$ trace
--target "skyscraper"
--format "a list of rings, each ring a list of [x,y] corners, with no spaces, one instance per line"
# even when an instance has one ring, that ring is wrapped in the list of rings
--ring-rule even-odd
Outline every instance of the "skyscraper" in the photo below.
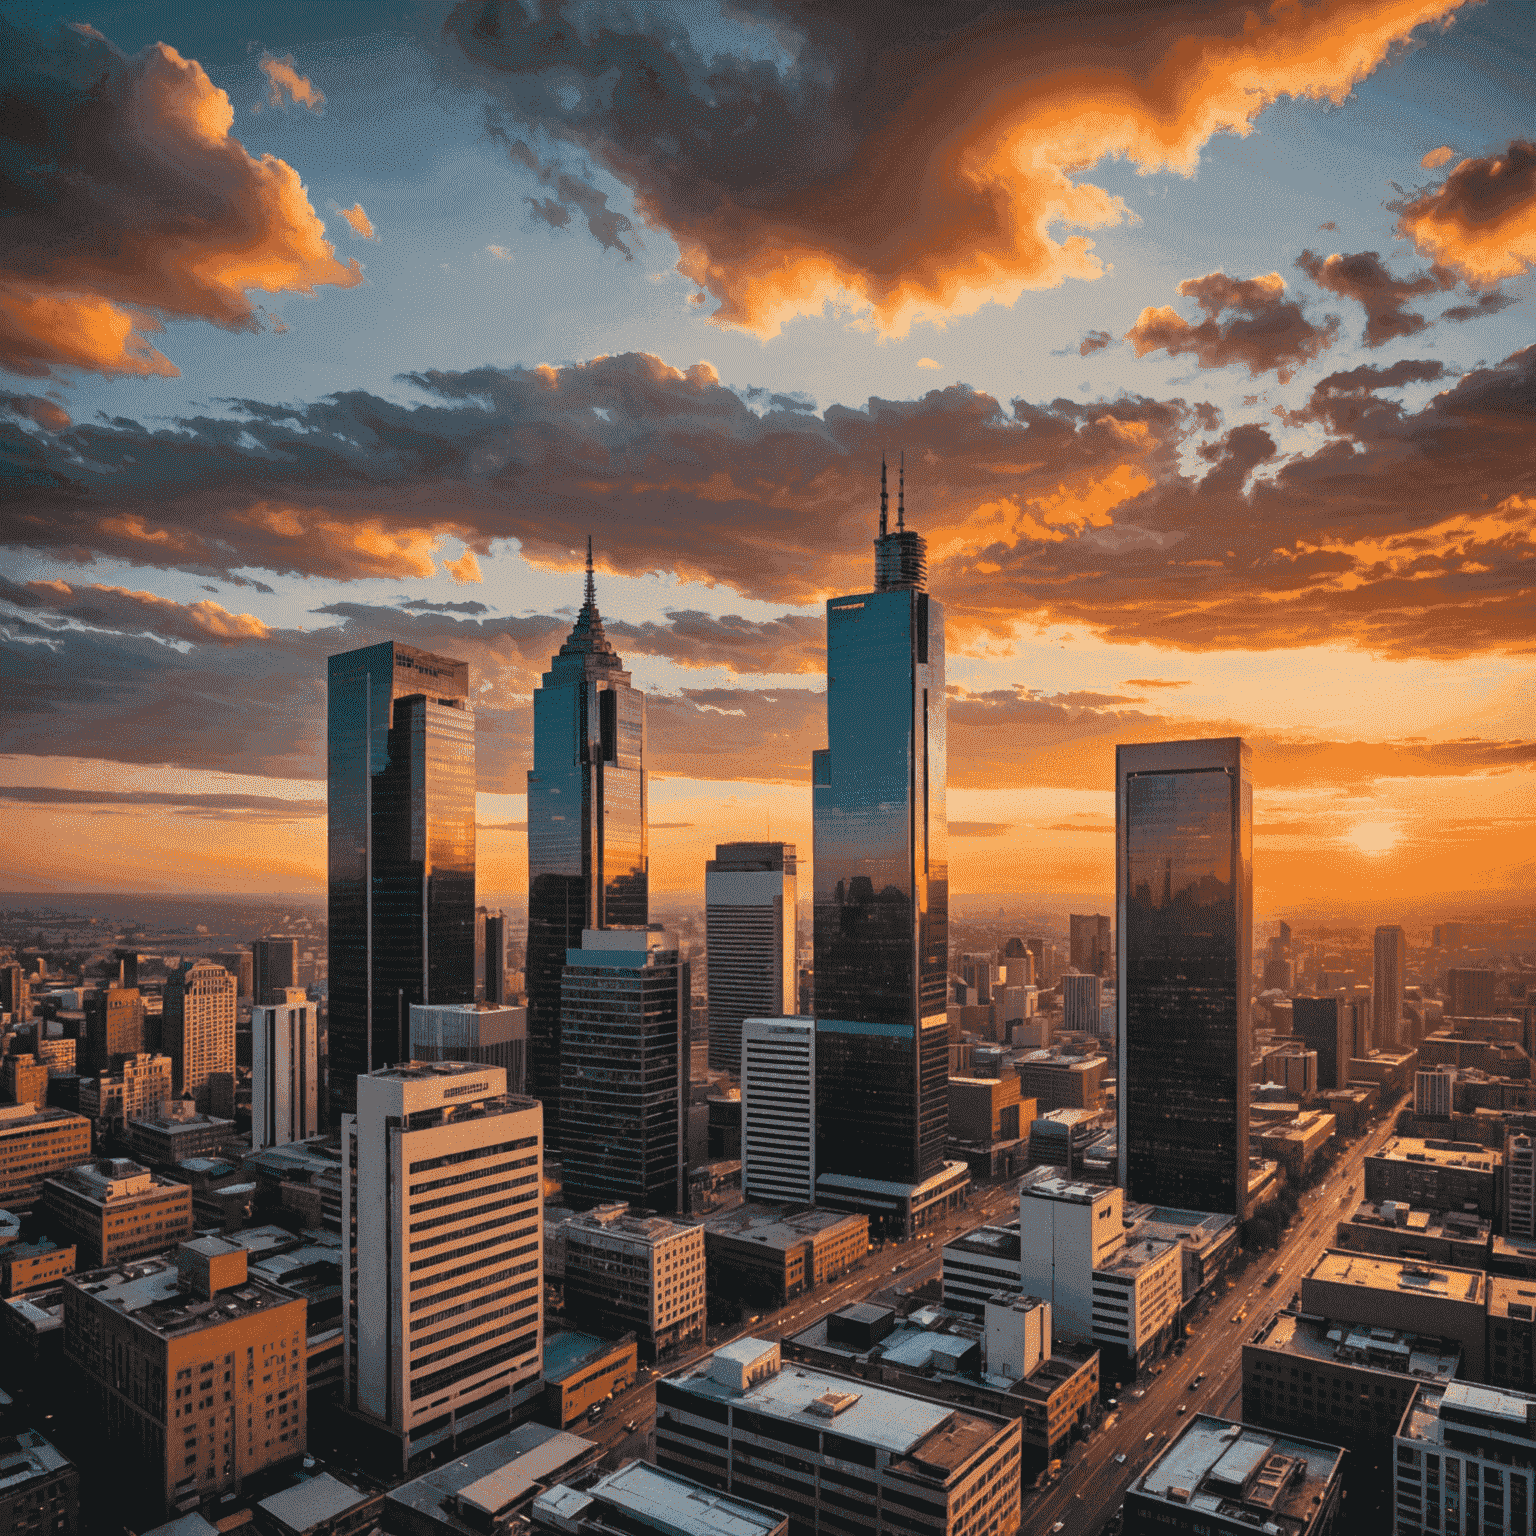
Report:
[[[1406,949],[1404,930],[1399,926],[1377,926],[1374,937],[1374,975],[1373,1012],[1377,1044],[1384,1049],[1395,1047],[1400,1041],[1399,1033],[1402,1010]]]
[[[474,991],[475,799],[474,718],[468,702],[468,664],[390,641],[329,658],[328,728],[329,1074],[332,1122],[355,1103],[357,1076],[374,1066],[402,1059],[408,1052],[408,1006],[414,1002],[468,1002]]]
[[[797,881],[794,844],[742,842],[717,845],[715,859],[707,861],[705,889],[709,1019],[708,1054],[710,1068],[741,1074],[742,1024],[746,1018],[772,1018],[788,1014],[795,1006]]]
[[[277,935],[267,935],[252,942],[252,995],[255,1005],[275,1006],[285,1001],[287,989],[299,986],[298,969],[298,939]]]
[[[236,977],[211,960],[184,963],[168,975],[164,991],[161,1024],[161,1048],[173,1063],[173,1090],[176,1096],[190,1094],[200,1110],[207,1110],[209,1077],[216,1073],[235,1073]]]
[[[1252,873],[1251,749],[1239,738],[1117,746],[1117,940],[1119,948],[1119,1179],[1132,1201],[1246,1217],[1248,1179]]]
[[[98,1075],[114,1070],[123,1057],[135,1055],[145,1048],[145,1012],[139,988],[112,986],[87,994],[84,1000],[85,1048],[78,1061],[80,1070]]]
[[[744,1019],[741,1073],[741,1154],[743,1195],[746,1200],[806,1204],[815,1201],[815,1022],[804,1016]]]
[[[884,466],[879,534],[875,541],[875,586],[872,592],[832,598],[827,605],[827,749],[813,754],[814,910],[818,1199],[855,1200],[878,1184],[916,1187],[943,1170],[948,1116],[946,986],[948,951],[944,609],[926,593],[926,541],[906,526],[900,501],[896,531],[888,531]]]
[[[1108,968],[1110,945],[1110,921],[1108,916],[1071,914],[1069,918],[1070,942],[1070,965],[1079,973],[1103,976]]]
[[[534,693],[534,765],[528,776],[529,925],[526,958],[530,1094],[543,1101],[546,1146],[562,1146],[560,995],[567,951],[581,948],[585,929],[644,928],[648,922],[647,784],[644,765],[645,701],[604,632],[597,606],[589,539],[584,602],[572,630]]]
[[[1367,1054],[1370,1048],[1370,1007],[1365,997],[1347,996],[1335,993],[1325,996],[1296,996],[1292,1006],[1292,1032],[1317,1054],[1319,1086],[1325,1090],[1346,1088],[1350,1076],[1350,1062]]]
[[[1473,968],[1451,968],[1446,973],[1446,1002],[1445,1013],[1447,1017],[1486,1017],[1494,1014],[1496,1006],[1496,974],[1492,970]]]
[[[252,1075],[252,1139],[257,1149],[303,1140],[318,1134],[319,1086],[316,1009],[303,989],[294,987],[274,1005],[254,1004],[252,1011],[253,1070]]]

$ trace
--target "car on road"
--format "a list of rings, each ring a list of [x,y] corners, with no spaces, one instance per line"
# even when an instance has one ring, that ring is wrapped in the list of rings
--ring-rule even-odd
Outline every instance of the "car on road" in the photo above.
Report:
[[[1247,1315],[1247,1307],[1242,1307],[1238,1312],[1233,1315],[1231,1320],[1234,1324],[1243,1322]]]
[[[638,1420],[632,1420],[625,1423],[624,1430],[626,1434],[630,1434],[634,1433],[638,1426]]]
[[[1144,1436],[1144,1444],[1152,1442],[1155,1437],[1153,1433],[1149,1432]]]
[[[1056,1536],[1056,1533],[1062,1532],[1065,1528],[1065,1522],[1062,1520],[1057,1520],[1050,1528],[1051,1536]]]
[[[1117,1453],[1113,1459],[1117,1465],[1124,1465],[1128,1459],[1126,1453]]]
[[[1265,1288],[1272,1288],[1281,1279],[1281,1271],[1278,1268],[1270,1273],[1263,1283]]]
[[[1205,1378],[1206,1373],[1202,1371],[1196,1374],[1191,1380],[1189,1384],[1189,1390],[1195,1390]]]
[[[588,1422],[595,1422],[603,1415],[605,1408],[605,1403],[599,1403],[592,1406],[587,1413],[587,1418]]]

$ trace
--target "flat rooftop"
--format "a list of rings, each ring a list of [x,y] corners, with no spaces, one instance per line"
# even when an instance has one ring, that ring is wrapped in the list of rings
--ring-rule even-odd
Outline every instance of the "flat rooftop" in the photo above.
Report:
[[[13,1436],[0,1436],[0,1498],[11,1498],[28,1482],[35,1478],[45,1476],[70,1466],[69,1460],[38,1432],[28,1429]]]
[[[1133,1276],[1147,1266],[1161,1259],[1179,1245],[1173,1241],[1138,1237],[1116,1251],[1108,1261],[1094,1268],[1094,1275],[1108,1275],[1124,1278]]]
[[[787,1249],[838,1228],[867,1225],[867,1218],[858,1215],[817,1208],[785,1209],[755,1204],[745,1204],[705,1216],[702,1223],[707,1234],[760,1242],[769,1247]]]
[[[972,1254],[997,1259],[1018,1261],[1021,1250],[1020,1236],[1017,1227],[984,1225],[946,1243],[943,1252],[948,1253]]]
[[[1446,1241],[1476,1242],[1487,1243],[1492,1233],[1492,1222],[1474,1213],[1462,1212],[1438,1212],[1420,1208],[1408,1208],[1399,1203],[1389,1201],[1378,1204],[1363,1201],[1340,1225],[1398,1231]]]
[[[1437,1264],[1425,1264],[1420,1261],[1331,1249],[1324,1251],[1304,1278],[1309,1280],[1434,1296],[1471,1304],[1481,1304],[1483,1297],[1483,1272]]]
[[[1451,1341],[1404,1331],[1346,1323],[1341,1324],[1287,1312],[1277,1315],[1269,1326],[1253,1341],[1251,1346],[1318,1363],[1332,1362],[1361,1365],[1443,1384],[1453,1378],[1460,1363],[1460,1349]]]
[[[1414,1162],[1447,1168],[1464,1168],[1475,1172],[1496,1173],[1502,1166],[1502,1153],[1480,1144],[1398,1136],[1388,1140],[1379,1152],[1372,1155],[1375,1159]]]
[[[1399,1432],[1403,1438],[1444,1445],[1446,1421],[1441,1416],[1442,1407],[1456,1412],[1451,1426],[1462,1446],[1469,1436],[1481,1434],[1496,1442],[1501,1449],[1515,1451],[1522,1462],[1536,1461],[1536,1444],[1532,1444],[1533,1413],[1536,1409],[1536,1399],[1525,1394],[1455,1381],[1438,1390],[1423,1389],[1416,1395]]]
[[[636,1460],[604,1477],[582,1492],[560,1485],[539,1500],[541,1507],[547,1501],[563,1512],[578,1515],[593,1504],[614,1509],[634,1523],[668,1536],[766,1536],[784,1524],[786,1517],[779,1512],[703,1486],[687,1478]]]
[[[569,1330],[558,1330],[545,1335],[543,1351],[543,1374],[546,1380],[559,1383],[586,1362],[625,1348],[624,1344],[602,1339],[597,1336]]]
[[[1487,1311],[1490,1316],[1504,1317],[1529,1323],[1536,1315],[1536,1282],[1521,1278],[1490,1276],[1487,1289]]]
[[[218,1293],[211,1299],[203,1298],[185,1286],[175,1260],[157,1257],[78,1273],[67,1284],[130,1316],[137,1322],[167,1338],[301,1301],[296,1294],[250,1274],[244,1283]]]
[[[1077,1204],[1090,1204],[1105,1195],[1110,1186],[1070,1179],[1057,1175],[1034,1179],[1026,1178],[1020,1186],[1020,1196],[1055,1200]]]
[[[294,1530],[304,1531],[323,1521],[331,1520],[373,1497],[354,1488],[327,1473],[320,1473],[260,1501],[258,1506],[278,1521]]]

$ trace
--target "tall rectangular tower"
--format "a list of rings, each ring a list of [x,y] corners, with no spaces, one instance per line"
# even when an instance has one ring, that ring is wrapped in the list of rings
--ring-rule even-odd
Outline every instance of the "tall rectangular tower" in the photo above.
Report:
[[[299,986],[297,938],[278,935],[267,935],[253,941],[251,948],[252,962],[252,996],[255,1005],[274,1006],[284,1001],[288,989]]]
[[[742,1026],[744,1019],[780,1017],[794,1008],[796,996],[796,852],[794,844],[743,842],[717,845],[715,859],[707,861],[705,891],[709,1016],[708,1057],[710,1068],[741,1074]]]
[[[1377,1045],[1383,1049],[1395,1047],[1400,1042],[1400,1022],[1402,1010],[1406,953],[1405,931],[1399,926],[1377,926],[1374,937],[1374,973],[1373,1012]]]
[[[471,1001],[474,988],[475,808],[474,718],[469,705],[469,664],[386,641],[329,658],[328,743],[329,1077],[333,1124],[355,1104],[357,1075],[407,1054],[409,1004]]]
[[[274,1005],[254,1004],[252,1011],[252,1136],[255,1149],[304,1140],[319,1133],[318,1055],[316,1009],[302,988],[292,987]]]
[[[164,990],[161,1029],[162,1048],[173,1064],[173,1091],[178,1097],[190,1093],[201,1110],[208,1110],[208,1080],[214,1073],[235,1073],[235,1030],[237,1010],[236,978],[221,966],[207,960],[184,962],[168,976]]]
[[[887,533],[882,470],[882,506],[874,591],[830,599],[827,605],[827,749],[813,755],[817,1184],[830,1177],[916,1186],[942,1169],[948,1121],[946,983],[948,964],[944,609],[926,593],[926,544],[898,515],[897,531]]]
[[[1130,1200],[1217,1213],[1247,1215],[1252,905],[1252,830],[1251,749],[1239,737],[1117,746],[1117,895],[1120,1181]]]
[[[525,982],[528,1002],[528,1091],[544,1103],[546,1145],[564,1145],[561,1079],[561,987],[567,952],[581,948],[584,930],[645,927],[648,922],[648,828],[646,771],[644,767],[645,701],[605,634],[596,603],[590,539],[585,600],[571,633],[534,692],[534,765],[527,780],[529,900]]]
[[[810,1204],[815,1199],[815,1065],[816,1039],[815,1020],[803,1016],[744,1019],[741,1061],[741,1139],[742,1189],[745,1200]]]

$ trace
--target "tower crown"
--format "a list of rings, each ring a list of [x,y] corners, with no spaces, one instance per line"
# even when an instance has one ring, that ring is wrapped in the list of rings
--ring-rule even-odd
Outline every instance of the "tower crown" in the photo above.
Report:
[[[894,532],[887,531],[888,501],[885,460],[882,456],[880,531],[875,541],[875,591],[884,591],[904,588],[925,591],[927,578],[926,541],[918,532],[904,528],[904,456],[903,452],[899,471],[897,524]]]

